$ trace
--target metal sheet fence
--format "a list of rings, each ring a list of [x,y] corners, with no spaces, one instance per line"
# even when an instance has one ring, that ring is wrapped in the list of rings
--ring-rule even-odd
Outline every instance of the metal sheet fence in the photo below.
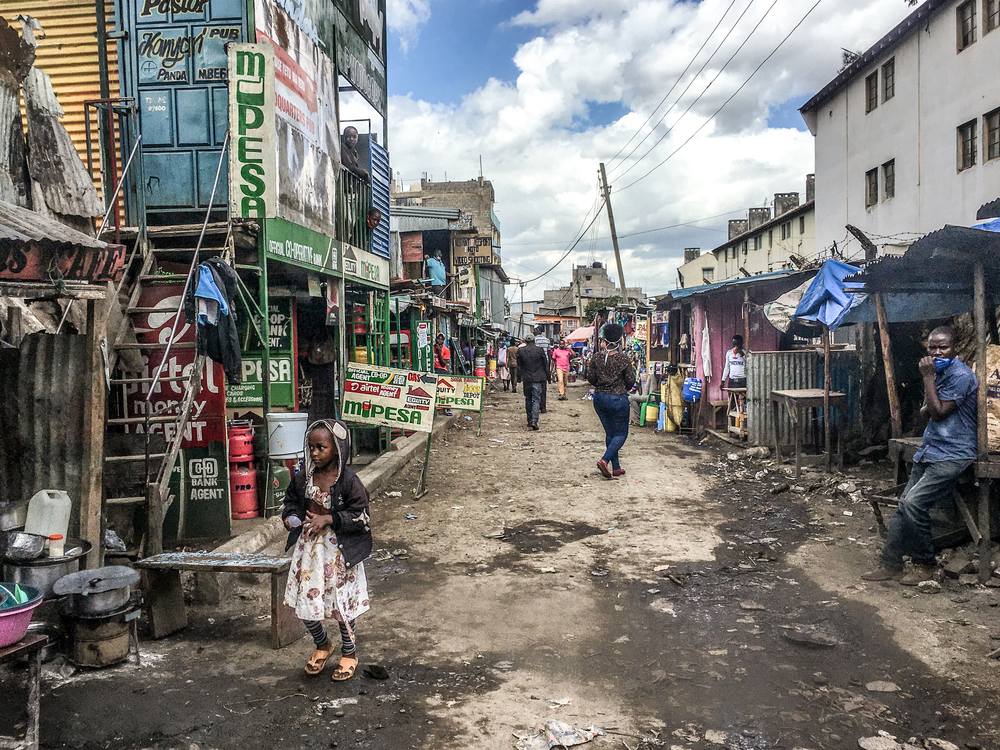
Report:
[[[776,426],[770,398],[771,391],[823,388],[823,365],[821,353],[815,350],[749,353],[747,359],[748,438],[751,444],[773,446],[776,434],[783,445],[793,443],[790,419],[782,412]],[[847,394],[847,440],[860,429],[859,409],[861,401],[861,368],[856,351],[836,351],[831,353],[831,388]],[[817,411],[807,428],[804,438],[807,442],[814,437],[813,428],[821,424],[822,409]],[[833,422],[836,429],[838,415],[834,409]]]

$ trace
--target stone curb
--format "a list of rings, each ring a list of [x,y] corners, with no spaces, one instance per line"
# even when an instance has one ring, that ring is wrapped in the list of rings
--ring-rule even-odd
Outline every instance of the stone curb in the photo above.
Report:
[[[391,450],[357,473],[373,498],[396,473],[400,471],[426,447],[426,433],[418,433],[406,438],[400,438],[393,442]],[[287,533],[279,516],[275,516],[266,520],[263,525],[231,539],[212,551],[221,553],[244,554],[259,552]],[[444,431],[452,427],[461,417],[464,412],[456,412],[453,416],[440,418],[434,428],[433,434],[436,439]]]

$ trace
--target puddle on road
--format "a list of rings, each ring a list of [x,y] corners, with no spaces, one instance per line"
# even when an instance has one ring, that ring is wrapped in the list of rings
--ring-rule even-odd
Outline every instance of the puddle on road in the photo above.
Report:
[[[566,544],[578,541],[593,536],[605,534],[606,530],[583,523],[572,523],[541,519],[526,522],[516,527],[506,529],[503,536],[499,539],[513,545],[521,554],[549,553],[557,550]]]

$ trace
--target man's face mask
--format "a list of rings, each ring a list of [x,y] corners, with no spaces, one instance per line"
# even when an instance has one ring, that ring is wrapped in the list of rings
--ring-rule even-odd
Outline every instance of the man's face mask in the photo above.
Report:
[[[935,366],[936,372],[940,373],[949,367],[953,363],[954,359],[948,359],[939,357],[935,357]]]

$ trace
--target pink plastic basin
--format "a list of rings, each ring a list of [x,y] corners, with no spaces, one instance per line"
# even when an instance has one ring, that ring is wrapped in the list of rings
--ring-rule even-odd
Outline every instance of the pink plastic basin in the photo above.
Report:
[[[42,602],[43,594],[38,588],[27,586],[20,587],[27,591],[31,597],[28,602],[17,607],[0,610],[0,648],[4,648],[18,642],[25,636],[34,611]],[[12,588],[14,584],[8,584],[8,588]]]

